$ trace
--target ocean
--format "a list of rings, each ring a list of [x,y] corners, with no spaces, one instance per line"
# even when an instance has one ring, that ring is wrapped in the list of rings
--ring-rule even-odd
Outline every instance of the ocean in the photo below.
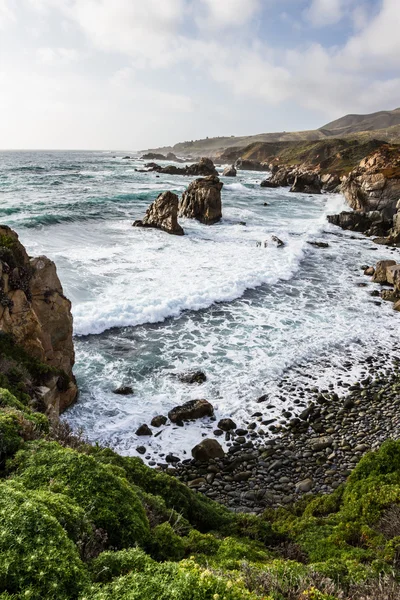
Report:
[[[15,228],[31,256],[44,254],[54,260],[67,297],[72,300],[76,355],[75,371],[80,389],[79,400],[63,417],[76,429],[83,428],[88,439],[111,445],[123,455],[137,455],[136,448],[144,444],[151,465],[168,452],[184,457],[205,435],[212,436],[216,423],[208,420],[179,427],[168,426],[150,438],[139,438],[134,434],[138,426],[190,399],[206,398],[214,405],[217,419],[228,416],[244,426],[257,411],[279,423],[283,410],[296,414],[301,408],[302,388],[309,386],[336,389],[339,382],[352,383],[360,376],[366,358],[387,350],[400,340],[393,306],[370,296],[378,287],[365,278],[361,267],[399,254],[374,244],[364,236],[342,231],[327,223],[326,216],[346,208],[341,194],[318,195],[292,194],[288,189],[259,188],[264,173],[239,171],[237,179],[223,178],[223,221],[210,227],[187,219],[179,220],[187,235],[178,238],[156,230],[131,227],[161,191],[170,190],[181,195],[192,178],[136,172],[144,161],[122,159],[126,153],[98,152],[0,152],[0,222]],[[199,369],[206,373],[207,382],[195,387],[180,382],[177,375]],[[117,396],[112,391],[121,385],[133,386],[134,396]],[[270,242],[273,234],[286,244],[280,249]],[[329,243],[326,249],[311,245],[315,241]],[[262,395],[269,400],[257,403]]]

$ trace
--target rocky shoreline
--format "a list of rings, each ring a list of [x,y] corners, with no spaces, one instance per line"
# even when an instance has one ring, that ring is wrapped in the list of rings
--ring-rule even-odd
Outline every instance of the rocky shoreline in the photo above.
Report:
[[[292,410],[285,410],[279,423],[271,424],[262,416],[262,412],[255,413],[252,420],[242,428],[225,433],[230,448],[224,457],[202,462],[190,459],[171,465],[172,460],[161,468],[196,490],[238,512],[262,513],[266,508],[289,505],[308,493],[317,494],[327,494],[338,488],[345,480],[364,454],[379,447],[387,438],[400,439],[400,346],[396,346],[391,353],[383,354],[378,358],[370,356],[365,358],[360,380],[351,385],[338,380],[338,385],[344,392],[338,395],[333,389],[333,384],[321,390],[310,385],[298,390],[289,377],[281,381],[282,393],[292,394],[295,389],[300,395],[293,402]],[[293,415],[300,408],[304,409],[297,418]],[[268,433],[275,436],[266,440]],[[260,435],[260,426],[265,431]]]

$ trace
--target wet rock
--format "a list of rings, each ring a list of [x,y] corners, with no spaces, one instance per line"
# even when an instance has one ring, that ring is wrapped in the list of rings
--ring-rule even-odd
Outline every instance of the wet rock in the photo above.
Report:
[[[269,166],[267,163],[263,163],[258,161],[249,159],[250,160],[239,158],[235,164],[236,169],[240,170],[259,171],[269,171]]]
[[[329,243],[316,241],[308,241],[307,243],[315,247],[322,248],[327,248],[329,247]]]
[[[197,478],[193,480],[188,483],[188,487],[193,488],[195,488],[200,487],[206,483],[206,479],[202,477],[201,478]]]
[[[228,177],[235,177],[237,176],[237,172],[236,168],[232,165],[233,166],[227,167],[225,168],[222,174],[223,176]]]
[[[211,403],[203,399],[195,400],[189,401],[182,405],[174,408],[167,414],[172,423],[176,423],[181,421],[185,421],[193,419],[199,419],[205,417],[212,417],[214,414],[214,409]]]
[[[130,386],[122,386],[112,391],[114,394],[126,396],[129,395],[133,395],[134,393],[134,391],[132,387]]]
[[[178,212],[179,200],[177,195],[168,191],[159,195],[155,201],[151,205],[147,211],[143,220],[139,220],[134,222],[133,226],[138,227],[156,228],[174,235],[184,235],[184,231],[178,222]]]
[[[375,274],[375,268],[373,267],[367,267],[364,271],[364,275],[373,277],[372,276]]]
[[[384,261],[379,261],[376,266],[375,272],[372,280],[373,282],[382,284],[387,283],[387,268],[396,265],[396,261],[392,260],[382,260]]]
[[[328,215],[327,218],[328,222],[332,224],[340,227],[345,230],[349,230],[359,232],[364,232],[369,229],[371,225],[371,221],[365,213],[359,212],[350,212],[344,211],[339,214],[335,215]]]
[[[200,176],[208,177],[209,176],[217,176],[218,173],[211,159],[207,158],[201,158],[199,162],[183,167],[178,167],[174,165],[163,167],[155,163],[146,165],[150,170],[165,174],[172,175]]]
[[[166,424],[167,422],[167,417],[166,417],[162,415],[156,415],[151,421],[151,426],[158,428]]]
[[[261,182],[260,187],[265,188],[272,188],[270,189],[278,188],[279,186],[279,184],[270,180],[271,179],[266,179]]]
[[[222,447],[217,440],[211,439],[205,439],[199,444],[195,446],[192,450],[192,455],[194,459],[200,462],[207,462],[212,459],[218,458],[222,458],[226,455]]]
[[[313,172],[304,172],[297,175],[293,184],[290,190],[291,192],[296,193],[317,194],[321,194],[321,184],[318,173]]]
[[[180,458],[177,457],[171,454],[168,454],[165,459],[165,461],[169,464],[175,464],[180,462]]]
[[[201,384],[207,381],[207,379],[206,374],[202,371],[194,371],[196,372],[191,372],[179,375],[178,377],[179,379],[182,383],[193,384]]]
[[[219,221],[222,217],[222,209],[221,192],[223,184],[216,175],[198,179],[192,182],[182,196],[179,206],[179,216],[189,218],[193,218],[204,224],[210,225]]]
[[[236,429],[237,427],[236,423],[230,418],[223,418],[225,419],[221,419],[218,423],[218,428],[226,432]]]
[[[136,448],[136,450],[139,454],[144,455],[146,452],[146,447],[142,446],[140,446]]]
[[[136,431],[136,435],[139,436],[152,436],[152,432],[148,425],[146,424],[142,424]]]

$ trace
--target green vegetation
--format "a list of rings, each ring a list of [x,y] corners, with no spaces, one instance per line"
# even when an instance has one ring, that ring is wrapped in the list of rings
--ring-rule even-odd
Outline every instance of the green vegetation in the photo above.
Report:
[[[400,596],[400,442],[388,441],[379,450],[364,457],[343,486],[330,495],[308,498],[289,508],[266,511],[262,517],[236,514],[192,491],[176,479],[146,467],[140,459],[120,456],[111,450],[89,445],[51,426],[45,416],[32,410],[25,397],[17,398],[10,390],[0,389],[0,600],[44,599],[65,600],[345,600],[388,600]],[[27,356],[11,344],[10,349],[20,368],[32,368]]]

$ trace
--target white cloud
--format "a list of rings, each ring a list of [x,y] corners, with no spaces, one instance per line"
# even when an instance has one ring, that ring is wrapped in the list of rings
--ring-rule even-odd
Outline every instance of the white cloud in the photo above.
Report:
[[[0,30],[4,29],[9,23],[15,21],[15,16],[14,12],[11,7],[11,3],[7,0],[0,0]]]
[[[80,58],[80,53],[76,49],[72,48],[64,48],[62,47],[58,48],[45,47],[37,49],[37,55],[40,62],[47,65],[54,65],[67,64],[75,61]]]
[[[305,12],[305,18],[310,21],[313,26],[320,27],[331,25],[340,21],[343,13],[343,0],[312,0],[310,7]]]
[[[199,23],[212,29],[224,28],[241,26],[252,19],[261,7],[261,0],[201,0],[199,4],[202,4],[205,11],[205,17],[199,19]]]

